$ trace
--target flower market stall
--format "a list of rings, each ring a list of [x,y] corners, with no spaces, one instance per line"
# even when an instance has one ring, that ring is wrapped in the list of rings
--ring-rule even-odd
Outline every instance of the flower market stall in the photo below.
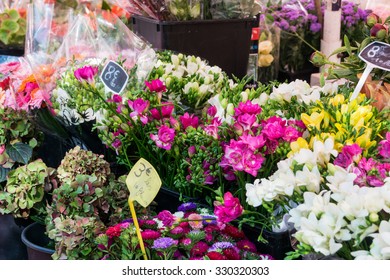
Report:
[[[261,7],[258,22],[260,29],[258,57],[260,80],[249,86],[250,77],[233,78],[222,68],[194,54],[155,48],[129,28],[131,18],[143,17],[184,22],[203,19],[203,1],[41,1],[21,4],[28,11],[25,53],[24,57],[7,57],[0,67],[0,218],[12,222],[14,230],[0,240],[0,259],[105,260],[192,260],[389,259],[390,205],[390,166],[389,71],[384,67],[374,67],[361,90],[358,86],[367,64],[359,55],[370,43],[377,42],[390,47],[388,27],[390,21],[360,8],[355,2],[343,2],[343,46],[333,52],[341,56],[338,64],[319,51],[321,1],[247,1],[207,1],[210,15],[223,20],[250,16],[255,7]],[[321,86],[311,86],[307,81],[296,79],[289,81],[277,79],[277,69],[294,72],[314,66],[323,68]],[[43,236],[40,243],[30,247],[37,235]],[[16,248],[21,250],[19,255],[7,253]],[[32,250],[41,250],[40,258]]]

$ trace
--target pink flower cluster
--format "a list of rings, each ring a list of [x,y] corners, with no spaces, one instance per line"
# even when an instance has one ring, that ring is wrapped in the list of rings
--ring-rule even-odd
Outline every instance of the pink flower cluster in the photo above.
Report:
[[[30,109],[40,108],[46,104],[51,104],[50,99],[50,94],[40,89],[40,88],[28,65],[23,61],[21,62],[13,62],[2,64],[0,66],[0,71],[4,76],[0,82],[0,107],[6,108],[8,107],[17,110],[29,111]]]
[[[86,82],[93,85],[95,82],[95,76],[98,72],[98,67],[90,66],[85,66],[80,68],[79,68],[74,71],[74,75],[76,79],[80,82]]]
[[[390,175],[390,163],[388,162],[389,156],[389,146],[390,134],[387,132],[387,139],[380,142],[378,150],[379,154],[386,160],[383,163],[373,158],[368,158],[362,157],[363,150],[356,144],[348,145],[344,146],[342,150],[334,161],[334,164],[342,167],[348,170],[352,170],[357,176],[354,183],[362,187],[370,186],[373,187],[380,187],[384,185],[384,179]]]
[[[220,164],[228,174],[229,166],[234,172],[243,171],[256,177],[265,159],[263,155],[274,153],[281,143],[290,143],[302,136],[305,126],[301,121],[293,120],[286,121],[276,116],[271,117],[259,123],[259,116],[262,110],[259,105],[253,104],[250,100],[244,103],[242,101],[235,110],[233,129],[238,137],[237,139],[231,139],[229,143],[224,146],[224,155]],[[230,174],[226,177],[233,179],[236,178]]]

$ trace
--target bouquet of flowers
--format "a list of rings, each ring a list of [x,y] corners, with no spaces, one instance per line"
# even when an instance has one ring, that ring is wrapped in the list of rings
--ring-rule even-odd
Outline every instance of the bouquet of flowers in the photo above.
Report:
[[[218,226],[218,222],[222,216],[223,211],[226,210],[225,205],[221,204],[216,207],[213,214],[208,208],[203,208],[197,204],[189,202],[183,204],[178,207],[178,211],[174,213],[164,210],[153,216],[141,216],[139,222],[141,229],[141,234],[145,244],[148,259],[159,260],[179,259],[182,260],[200,260],[204,259],[209,260],[256,260],[272,259],[271,256],[262,254],[257,251],[255,244],[248,240],[243,232],[234,226],[228,223],[224,223],[223,226]],[[131,218],[106,229],[105,233],[99,235],[96,239],[99,248],[104,254],[103,259],[128,259],[133,260],[142,258],[142,253],[139,247],[135,227]]]

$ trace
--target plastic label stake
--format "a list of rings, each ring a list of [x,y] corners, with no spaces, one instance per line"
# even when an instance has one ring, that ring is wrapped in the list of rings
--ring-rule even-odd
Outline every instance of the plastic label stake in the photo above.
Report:
[[[126,85],[129,77],[125,70],[117,63],[113,61],[109,61],[105,66],[100,76],[101,79],[105,86],[110,90],[115,93],[119,94],[122,92]]]
[[[361,91],[364,84],[371,72],[374,68],[378,68],[386,71],[390,71],[390,45],[385,43],[376,41],[368,45],[360,52],[359,57],[362,60],[367,63],[366,68],[361,77],[350,99],[350,100],[354,100],[358,95]]]
[[[136,228],[137,236],[139,240],[141,250],[143,254],[145,260],[147,260],[147,257],[143,241],[134,206],[133,201],[137,201],[141,206],[146,207],[153,201],[161,187],[162,183],[160,178],[157,172],[153,166],[145,159],[141,158],[133,167],[128,175],[126,179],[126,184],[129,190],[130,194],[128,200],[129,205],[134,224]]]

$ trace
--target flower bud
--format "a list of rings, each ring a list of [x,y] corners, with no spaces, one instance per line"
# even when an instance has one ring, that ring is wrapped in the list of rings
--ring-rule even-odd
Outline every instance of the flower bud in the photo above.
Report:
[[[314,52],[313,52],[310,58],[310,60],[314,66],[319,67],[320,67],[326,64],[327,60],[327,57],[322,53],[318,51]]]
[[[227,114],[230,114],[228,115],[233,116],[235,112],[234,107],[235,106],[231,103],[230,102],[227,106]]]
[[[221,101],[221,105],[223,109],[226,109],[228,104],[228,100],[225,98]]]
[[[378,221],[379,221],[379,217],[377,213],[370,213],[369,218],[370,222],[374,223]]]
[[[370,13],[367,17],[366,21],[367,25],[371,28],[372,27],[376,24],[380,22],[380,20],[379,16],[374,13]]]
[[[242,93],[241,91],[242,100],[240,101],[245,102],[249,99],[247,98],[249,98],[248,91],[243,91]]]
[[[375,37],[381,40],[385,38],[387,34],[387,30],[385,26],[381,24],[377,23],[370,29],[370,36]]]

